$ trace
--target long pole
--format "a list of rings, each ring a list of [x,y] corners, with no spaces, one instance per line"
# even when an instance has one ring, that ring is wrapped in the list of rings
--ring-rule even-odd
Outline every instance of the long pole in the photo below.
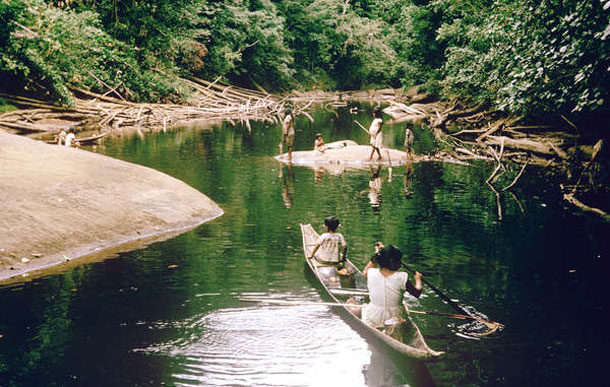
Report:
[[[467,316],[473,316],[456,303],[428,281],[424,277],[421,282],[423,282],[446,302],[457,311],[461,314]],[[402,266],[407,270],[413,274],[416,272],[414,270],[402,262],[401,261]]]
[[[369,131],[361,124],[356,120],[354,120],[355,123],[359,125],[359,127],[363,130],[368,134],[370,135]]]

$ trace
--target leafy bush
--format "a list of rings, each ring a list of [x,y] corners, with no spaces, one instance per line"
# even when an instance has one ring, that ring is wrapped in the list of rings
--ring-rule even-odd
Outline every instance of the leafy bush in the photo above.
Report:
[[[12,11],[2,13],[12,15],[7,24],[12,28],[7,45],[3,46],[0,56],[0,71],[21,78],[27,87],[35,89],[47,89],[52,97],[67,105],[71,105],[75,102],[69,88],[75,86],[103,93],[113,88],[125,97],[134,100],[157,100],[183,94],[175,77],[169,76],[143,68],[137,60],[137,50],[109,36],[101,27],[96,13],[88,11],[78,13],[47,6],[41,1],[13,1],[8,5]],[[20,11],[27,7],[27,12]]]
[[[457,18],[439,28],[439,39],[449,43],[443,83],[445,93],[467,97],[477,102],[489,102],[500,109],[515,113],[529,114],[589,110],[594,110],[608,100],[608,86],[610,79],[607,68],[610,58],[610,42],[603,36],[609,17],[603,13],[601,2],[563,2],[559,5],[546,1],[536,6],[528,0],[507,1],[495,1],[491,7],[477,9],[479,16],[470,16],[469,23]]]

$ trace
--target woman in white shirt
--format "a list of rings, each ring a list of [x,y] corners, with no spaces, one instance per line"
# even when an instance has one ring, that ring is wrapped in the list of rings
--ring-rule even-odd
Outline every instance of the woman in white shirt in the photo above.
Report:
[[[376,253],[363,271],[363,275],[367,280],[370,302],[362,311],[362,320],[372,326],[383,326],[385,321],[393,319],[407,319],[406,310],[402,303],[404,292],[407,291],[418,299],[422,291],[422,273],[416,272],[414,276],[415,284],[411,283],[407,272],[400,272],[402,253],[397,247],[393,246],[384,247],[380,242],[376,242]]]
[[[324,220],[325,231],[319,238],[309,257],[311,259],[315,258],[318,263],[324,265],[328,265],[340,267],[346,259],[347,247],[346,241],[341,233],[336,232],[340,222],[335,216],[329,216]]]
[[[64,145],[68,147],[74,146],[77,147],[81,145],[79,143],[75,136],[74,132],[72,128],[68,128],[68,133],[65,137],[64,141]]]

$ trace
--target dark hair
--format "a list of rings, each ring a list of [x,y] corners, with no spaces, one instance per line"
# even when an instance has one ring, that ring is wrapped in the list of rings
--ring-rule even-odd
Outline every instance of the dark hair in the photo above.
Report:
[[[371,260],[379,265],[380,268],[386,268],[392,271],[397,271],[401,267],[401,263],[402,253],[396,246],[392,245],[385,247],[379,251],[373,256]]]
[[[327,226],[329,230],[334,232],[338,227],[340,223],[338,218],[337,218],[334,216],[329,216],[325,218],[324,222],[325,226]]]
[[[382,118],[382,112],[380,107],[376,107],[373,112],[374,116],[377,118]]]

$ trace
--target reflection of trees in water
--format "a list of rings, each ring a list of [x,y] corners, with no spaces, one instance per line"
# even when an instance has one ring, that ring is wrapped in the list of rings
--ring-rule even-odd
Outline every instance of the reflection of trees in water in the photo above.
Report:
[[[53,367],[62,365],[68,345],[72,339],[72,329],[73,321],[72,312],[74,291],[81,284],[72,277],[78,277],[72,273],[67,273],[46,282],[54,282],[47,294],[31,300],[32,287],[28,286],[23,289],[19,289],[22,297],[7,297],[8,303],[3,299],[3,309],[7,311],[7,316],[10,320],[1,319],[0,324],[3,328],[8,325],[12,329],[28,327],[21,332],[3,330],[7,337],[4,343],[11,339],[10,350],[8,345],[0,354],[0,384],[2,384],[2,376],[19,375],[17,380],[24,385],[36,384],[40,381],[30,379],[38,372],[53,372]],[[15,306],[10,304],[11,300],[16,302]],[[26,297],[29,302],[22,302]]]

